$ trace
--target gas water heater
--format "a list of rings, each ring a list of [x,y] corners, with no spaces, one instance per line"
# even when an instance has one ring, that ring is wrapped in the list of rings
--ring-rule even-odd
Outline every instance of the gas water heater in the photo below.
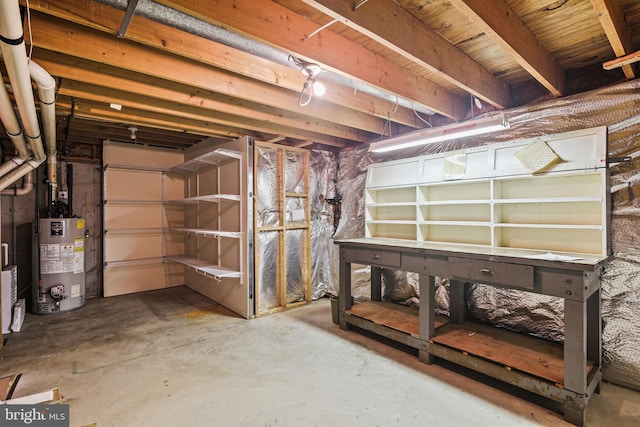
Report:
[[[85,221],[81,218],[47,218],[37,220],[34,224],[34,255],[37,260],[34,264],[33,306],[32,310],[34,314],[47,314],[72,310],[85,305]]]

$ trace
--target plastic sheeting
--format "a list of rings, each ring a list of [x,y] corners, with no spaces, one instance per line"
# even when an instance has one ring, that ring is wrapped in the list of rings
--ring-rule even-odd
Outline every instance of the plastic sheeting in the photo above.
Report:
[[[277,176],[276,161],[277,163],[276,150],[265,147],[259,146],[256,151],[256,181],[257,185],[256,192],[257,214],[257,223],[258,227],[271,226],[278,226],[280,214],[278,207]]]
[[[333,274],[332,254],[334,226],[334,207],[327,201],[336,199],[337,158],[332,152],[313,150],[311,154],[310,170],[311,212],[312,277],[312,299],[317,299],[335,290],[335,278]]]
[[[339,158],[339,191],[343,195],[342,216],[336,235],[339,239],[364,237],[364,187],[368,164],[483,145],[600,126],[608,126],[610,157],[631,156],[631,162],[611,164],[613,205],[612,220],[612,238],[614,254],[602,277],[602,294],[604,379],[640,390],[640,258],[637,254],[640,249],[640,198],[635,196],[640,193],[640,79],[570,97],[542,102],[505,111],[511,123],[511,129],[498,133],[468,138],[463,142],[449,141],[401,151],[381,154],[368,153],[365,147],[342,151]],[[474,320],[557,341],[564,341],[562,299],[475,284],[466,291],[468,316]],[[415,304],[418,297],[417,282],[409,273],[385,273],[383,295],[390,300],[409,305]],[[436,290],[437,309],[448,312],[447,280],[438,280]],[[369,290],[362,287],[354,287],[354,297],[368,297]],[[354,282],[361,281],[362,271],[354,269]]]
[[[312,151],[310,164],[311,228],[312,262],[312,299],[320,298],[335,287],[332,265],[333,230],[333,208],[326,200],[336,198],[337,159],[333,153],[321,151]],[[258,227],[280,225],[280,203],[277,197],[277,170],[278,154],[275,148],[267,146],[258,146],[256,157],[256,174],[257,188],[256,195]],[[257,242],[259,254],[257,287],[259,314],[281,305],[276,286],[276,269],[272,267],[277,264],[280,247],[280,231],[260,231]],[[284,237],[286,262],[287,304],[304,300],[304,287],[302,283],[302,267],[300,255],[304,253],[303,230],[287,230]],[[305,164],[299,152],[284,150],[284,190],[288,193],[306,193],[304,178],[305,172]],[[301,215],[305,214],[304,199],[300,197],[286,197],[284,219],[287,223],[299,221]]]

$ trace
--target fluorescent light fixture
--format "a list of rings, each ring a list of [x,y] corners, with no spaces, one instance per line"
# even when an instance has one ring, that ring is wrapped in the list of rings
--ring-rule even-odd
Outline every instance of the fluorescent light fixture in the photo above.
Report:
[[[510,128],[510,124],[505,114],[492,117],[471,121],[458,123],[436,128],[429,128],[407,133],[384,140],[374,142],[370,144],[369,151],[374,152],[385,152],[418,146],[433,143],[493,132]]]

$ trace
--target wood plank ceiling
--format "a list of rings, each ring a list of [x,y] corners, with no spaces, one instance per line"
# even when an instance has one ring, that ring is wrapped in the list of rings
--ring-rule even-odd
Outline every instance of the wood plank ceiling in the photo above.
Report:
[[[56,109],[59,115],[57,136],[60,152],[72,160],[100,159],[100,144],[106,139],[183,149],[209,136],[227,139],[245,135],[289,145],[335,150],[429,126],[437,126],[492,111],[571,94],[638,77],[635,62],[605,71],[602,64],[634,53],[640,44],[640,2],[633,0],[279,0],[128,0],[31,0],[25,19],[25,36],[33,59],[59,81]],[[315,79],[325,84],[326,94],[307,101],[308,92],[300,94],[307,77],[301,71],[302,63],[316,63],[323,69]],[[132,18],[126,19],[127,5]]]

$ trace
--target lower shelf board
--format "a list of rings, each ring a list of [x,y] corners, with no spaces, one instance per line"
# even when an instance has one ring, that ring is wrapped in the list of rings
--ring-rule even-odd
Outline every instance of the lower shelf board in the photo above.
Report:
[[[354,304],[346,313],[363,318],[368,320],[414,336],[419,338],[419,311],[415,308],[388,302],[372,301],[368,301]],[[436,329],[448,322],[448,318],[444,316],[436,316]]]
[[[515,369],[554,383],[558,385],[564,385],[564,352],[563,345],[541,339],[485,325],[468,322],[461,324],[454,324],[450,323],[436,330],[436,334],[430,342],[456,349],[474,356],[479,357],[504,366],[508,369]],[[587,361],[587,373],[591,371],[594,366],[593,361]]]
[[[564,387],[564,348],[561,344],[495,327],[469,322],[461,324],[450,323],[447,316],[435,316],[435,336],[431,338],[430,343],[446,347],[474,357],[481,358],[488,361],[553,383],[560,387]],[[376,324],[384,326],[419,339],[419,311],[415,308],[388,302],[367,301],[355,304],[345,313]],[[592,361],[587,361],[586,375],[590,374],[595,366]]]

